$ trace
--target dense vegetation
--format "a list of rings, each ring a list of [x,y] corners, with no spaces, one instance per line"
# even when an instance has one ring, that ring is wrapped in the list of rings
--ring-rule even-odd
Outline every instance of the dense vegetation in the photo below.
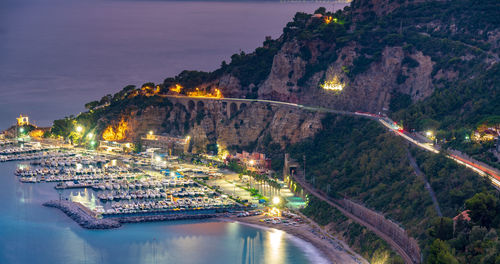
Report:
[[[302,213],[314,220],[317,223],[322,226],[326,226],[329,231],[344,238],[350,247],[372,263],[404,263],[403,259],[393,251],[390,247],[384,240],[380,239],[377,235],[366,228],[350,220],[337,209],[318,199],[313,197],[309,197],[308,206],[303,209]]]
[[[209,84],[225,74],[230,74],[238,79],[243,91],[246,91],[246,98],[257,98],[257,91],[258,87],[270,73],[274,56],[282,45],[282,41],[278,40],[273,40],[268,36],[262,46],[258,48],[253,52],[248,54],[242,51],[238,54],[232,54],[230,63],[223,61],[219,69],[212,72],[188,71],[184,71],[174,77],[166,78],[161,86],[162,92],[166,93],[170,87],[179,84],[184,88],[180,94],[185,94],[203,85]]]
[[[410,2],[384,16],[377,16],[371,9],[374,3],[359,0],[343,10],[332,13],[320,8],[315,13],[333,17],[332,23],[324,23],[322,19],[314,19],[311,14],[298,13],[284,30],[284,40],[291,41],[295,40],[301,45],[300,56],[308,62],[305,73],[297,84],[303,86],[316,85],[307,81],[315,74],[325,70],[337,60],[340,49],[346,46],[355,47],[356,55],[352,63],[342,67],[345,74],[353,81],[360,74],[369,69],[371,63],[380,60],[382,52],[386,47],[401,47],[404,52],[403,67],[412,68],[418,67],[419,63],[410,57],[420,52],[424,55],[430,56],[434,64],[432,71],[434,93],[425,100],[414,104],[409,95],[394,91],[390,102],[391,117],[404,125],[407,130],[432,130],[436,132],[438,140],[446,145],[463,151],[493,166],[500,168],[499,160],[486,150],[491,149],[491,142],[472,142],[468,139],[474,130],[486,120],[500,116],[500,66],[498,62],[499,51],[498,44],[493,46],[489,39],[500,27],[500,2],[493,0],[480,1],[476,0],[432,1],[412,4],[411,1],[388,1],[396,3]],[[319,56],[312,61],[308,43],[321,43],[321,40],[329,45],[318,46]],[[409,76],[402,70],[395,81],[401,86]]]
[[[48,136],[61,137],[69,140],[75,143],[87,145],[91,148],[90,144],[93,139],[86,136],[90,134],[98,137],[102,131],[110,124],[106,121],[113,120],[119,120],[121,115],[129,112],[133,110],[141,111],[150,106],[158,106],[165,107],[170,110],[173,108],[173,105],[168,99],[157,96],[145,96],[141,95],[135,96],[130,96],[131,93],[136,90],[136,86],[127,86],[114,95],[106,95],[98,101],[91,102],[86,104],[89,111],[81,113],[76,116],[71,115],[62,119],[55,120]],[[76,126],[81,126],[85,129],[84,134],[76,133]],[[142,86],[155,86],[151,83],[147,83]]]
[[[394,119],[402,121],[406,128],[410,129],[414,128],[418,130],[431,130],[436,131],[437,140],[445,144],[444,146],[464,151],[473,157],[500,168],[500,164],[496,158],[488,150],[492,148],[494,143],[493,141],[485,142],[479,142],[470,140],[473,131],[483,124],[492,125],[496,125],[500,124],[500,65],[496,64],[484,72],[474,79],[466,81],[458,81],[451,83],[445,83],[443,87],[436,90],[432,96],[425,100],[412,105],[393,114]]]
[[[500,246],[496,234],[500,225],[498,197],[498,193],[485,179],[481,179],[480,176],[448,159],[443,155],[435,155],[421,150],[413,149],[414,154],[421,169],[425,174],[435,192],[445,218],[434,218],[427,232],[428,236],[426,240],[428,259],[428,263],[500,263],[500,255],[498,250]],[[454,226],[452,217],[465,210],[470,210],[469,215],[473,221],[456,221]],[[451,259],[450,255],[458,260],[453,262],[432,262],[436,259],[441,258]],[[438,256],[443,253],[447,256]]]
[[[409,230],[418,234],[426,224],[426,216],[435,216],[432,206],[432,202],[426,193],[422,182],[414,174],[408,162],[406,144],[402,139],[393,136],[374,121],[358,118],[330,115],[322,121],[324,128],[314,139],[290,146],[288,150],[292,157],[302,161],[304,154],[306,159],[306,179],[325,192],[334,197],[340,197],[345,196],[356,201],[361,202],[378,211],[383,212],[396,221],[409,223]]]
[[[434,190],[443,215],[449,219],[470,208],[467,204],[470,199],[481,192],[492,192],[493,188],[487,180],[442,155],[432,154],[413,147],[409,148],[401,139],[392,135],[375,122],[369,120],[331,115],[323,120],[324,129],[313,139],[290,146],[288,150],[293,158],[302,161],[304,154],[306,158],[306,179],[332,197],[346,196],[351,199],[362,203],[370,208],[383,213],[389,218],[399,222],[413,236],[419,240],[423,253],[428,257],[436,247],[442,246],[441,242],[434,242],[436,236],[431,230],[439,219],[422,179],[418,178],[409,164],[408,155],[412,154]],[[326,222],[317,208],[304,211],[322,223]],[[465,253],[463,248],[455,248],[455,254],[450,251],[451,257],[460,259]],[[488,216],[488,221],[492,221],[495,216]],[[375,252],[362,252],[369,255]],[[322,206],[311,204],[316,207]]]

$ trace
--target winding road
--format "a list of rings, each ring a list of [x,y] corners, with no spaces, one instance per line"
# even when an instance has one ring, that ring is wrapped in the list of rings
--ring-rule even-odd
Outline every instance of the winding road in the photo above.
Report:
[[[262,103],[266,103],[274,105],[292,107],[315,112],[321,112],[330,113],[353,116],[358,116],[368,118],[377,121],[400,137],[417,146],[423,149],[437,154],[441,152],[437,148],[425,142],[421,142],[416,138],[412,136],[407,132],[398,127],[395,122],[387,117],[365,112],[354,112],[325,108],[323,107],[309,106],[293,103],[261,99],[228,98],[200,97],[191,97],[175,95],[158,95],[165,98],[189,99],[194,100],[214,100],[230,102],[246,102],[250,103],[255,102]],[[455,154],[446,154],[447,157],[483,176],[488,177],[496,188],[500,190],[500,171],[483,164],[478,161],[471,158],[462,156]],[[452,150],[451,152],[457,152]]]
[[[387,117],[365,112],[352,112],[313,106],[307,106],[294,103],[260,99],[226,98],[194,97],[167,95],[162,95],[162,97],[169,98],[200,100],[215,100],[229,102],[267,103],[272,105],[292,107],[315,112],[320,112],[337,114],[362,117],[374,120],[390,130],[407,141],[425,150],[438,154],[441,152],[432,145],[420,141],[402,129],[393,121]],[[388,243],[402,256],[406,263],[417,263],[421,260],[413,260],[405,250],[396,242],[390,237],[376,227],[354,215],[346,210],[326,196],[311,186],[298,176],[293,178],[308,192],[332,206],[336,208],[351,219],[366,227]],[[446,154],[447,157],[471,169],[482,176],[489,177],[496,188],[500,190],[500,174],[494,170],[485,166],[470,158],[463,157],[453,154]],[[425,176],[420,170],[413,157],[410,157],[410,163],[414,169],[416,174],[424,179],[425,183],[425,187],[429,192],[438,215],[442,216],[441,210],[438,202],[430,184],[425,180]]]

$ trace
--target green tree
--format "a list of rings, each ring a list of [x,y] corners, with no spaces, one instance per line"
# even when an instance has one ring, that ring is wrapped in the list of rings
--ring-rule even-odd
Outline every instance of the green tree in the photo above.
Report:
[[[429,254],[427,257],[426,263],[431,264],[458,264],[458,262],[454,256],[451,253],[449,245],[445,242],[439,239],[436,239],[431,245],[429,249]]]
[[[313,13],[316,14],[320,14],[325,15],[326,11],[326,8],[324,7],[320,7]]]
[[[434,220],[432,224],[432,228],[430,230],[430,235],[443,241],[451,239],[453,236],[453,220],[450,218],[446,217],[442,217]]]
[[[99,105],[99,102],[97,101],[93,101],[88,103],[87,103],[84,105],[86,109],[90,110],[94,108]]]
[[[491,225],[497,213],[497,198],[488,193],[482,192],[476,194],[471,198],[465,201],[466,207],[470,212],[470,216],[473,221],[482,226],[489,228]]]

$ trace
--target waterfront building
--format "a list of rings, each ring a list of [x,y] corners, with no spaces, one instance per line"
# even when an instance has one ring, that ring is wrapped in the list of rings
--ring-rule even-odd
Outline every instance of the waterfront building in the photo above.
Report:
[[[227,159],[232,160],[236,159],[248,168],[252,170],[256,170],[260,172],[264,172],[270,170],[271,168],[271,159],[267,158],[265,154],[256,152],[251,153],[244,151],[241,153],[237,153],[234,155],[228,155]]]
[[[101,140],[97,149],[101,151],[118,152],[118,153],[125,152],[129,152],[134,148],[134,144],[129,142],[118,142]]]
[[[188,136],[184,138],[166,135],[156,135],[152,133],[148,133],[146,136],[141,138],[141,142],[145,148],[157,148],[165,152],[172,153],[172,152],[177,154],[180,153],[184,153],[188,152],[190,137]]]

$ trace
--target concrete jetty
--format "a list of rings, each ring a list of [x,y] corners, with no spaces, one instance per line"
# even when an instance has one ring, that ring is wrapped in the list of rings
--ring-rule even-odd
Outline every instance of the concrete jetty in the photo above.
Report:
[[[59,209],[76,222],[82,227],[88,229],[111,229],[120,227],[124,223],[139,223],[143,222],[166,221],[185,220],[206,219],[227,216],[227,213],[223,212],[219,213],[193,214],[188,214],[184,213],[163,215],[162,214],[156,215],[128,216],[122,216],[110,218],[99,218],[91,211],[84,206],[82,204],[65,200],[57,201],[59,200],[53,200],[42,204],[47,207],[51,207]]]
[[[100,219],[96,218],[94,214],[90,210],[86,209],[83,205],[74,202],[62,200],[60,201],[56,200],[52,200],[45,203],[42,205],[49,207],[58,208],[81,226],[88,229],[109,229],[121,227],[121,223],[115,220],[109,219]]]

